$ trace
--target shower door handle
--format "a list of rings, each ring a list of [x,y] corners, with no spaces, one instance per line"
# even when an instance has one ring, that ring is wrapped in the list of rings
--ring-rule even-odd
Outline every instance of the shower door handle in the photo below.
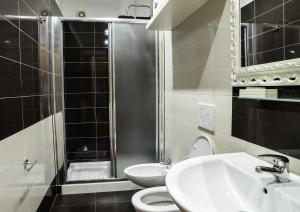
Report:
[[[35,165],[36,165],[38,161],[37,160],[32,162],[29,162],[29,160],[27,158],[24,162],[24,169],[28,172],[30,172]]]

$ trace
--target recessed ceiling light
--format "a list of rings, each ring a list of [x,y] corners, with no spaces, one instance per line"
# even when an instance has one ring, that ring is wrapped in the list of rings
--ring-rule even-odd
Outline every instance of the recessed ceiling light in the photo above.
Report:
[[[293,50],[288,51],[292,54],[293,54],[297,53]]]
[[[8,44],[12,42],[10,40],[6,40],[5,39],[4,43]]]
[[[105,45],[108,45],[110,43],[108,42],[110,41],[106,40],[104,41]]]

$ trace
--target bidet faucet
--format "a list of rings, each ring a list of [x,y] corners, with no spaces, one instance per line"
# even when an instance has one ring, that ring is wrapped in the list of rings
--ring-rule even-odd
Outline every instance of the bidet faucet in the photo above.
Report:
[[[274,163],[273,167],[269,167],[259,166],[256,167],[255,170],[257,173],[262,173],[264,172],[272,174],[275,178],[275,181],[271,183],[285,183],[290,182],[289,175],[289,160],[287,157],[279,155],[269,154],[263,154],[265,155],[260,155],[257,157],[264,157],[273,158],[273,163]]]
[[[159,163],[164,166],[168,169],[171,168],[172,164],[172,161],[169,159],[166,160]]]

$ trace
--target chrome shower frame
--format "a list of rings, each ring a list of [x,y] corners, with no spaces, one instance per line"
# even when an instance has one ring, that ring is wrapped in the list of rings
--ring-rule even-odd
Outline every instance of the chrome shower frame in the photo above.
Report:
[[[109,87],[110,91],[109,106],[109,114],[110,124],[109,128],[110,132],[110,140],[111,172],[112,178],[105,180],[98,180],[95,182],[105,182],[114,181],[125,180],[125,178],[117,178],[117,169],[116,160],[117,156],[116,135],[116,116],[115,93],[115,83],[114,76],[115,78],[114,62],[113,39],[113,29],[112,27],[114,23],[120,23],[143,24],[145,25],[149,22],[146,20],[128,19],[108,18],[89,18],[67,17],[61,17],[61,29],[63,22],[70,21],[95,22],[99,22],[108,23],[109,27]],[[155,33],[156,57],[156,98],[156,159],[158,163],[164,156],[164,139],[160,140],[165,136],[161,136],[162,130],[163,129],[162,122],[160,120],[163,109],[159,106],[163,98],[161,98],[161,82],[160,78],[162,74],[158,73],[161,66],[159,60],[159,33],[157,32]],[[66,143],[66,135],[64,132],[64,144],[65,148],[64,150],[65,154],[64,163],[65,182],[66,182],[67,166]],[[64,127],[65,129],[65,108],[64,95],[64,91],[63,89],[62,101],[63,109]],[[65,61],[61,60],[62,74],[62,90],[64,87],[64,62]],[[89,183],[95,181],[81,181],[78,183]],[[63,30],[61,30],[61,38],[63,39]],[[63,41],[62,43],[62,50],[63,50]],[[62,51],[62,58],[64,53],[63,51]]]

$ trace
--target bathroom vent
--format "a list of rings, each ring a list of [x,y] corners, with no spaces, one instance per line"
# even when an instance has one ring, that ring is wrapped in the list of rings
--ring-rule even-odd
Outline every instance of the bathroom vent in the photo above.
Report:
[[[77,10],[76,17],[86,17],[86,11],[82,10],[78,11]]]

